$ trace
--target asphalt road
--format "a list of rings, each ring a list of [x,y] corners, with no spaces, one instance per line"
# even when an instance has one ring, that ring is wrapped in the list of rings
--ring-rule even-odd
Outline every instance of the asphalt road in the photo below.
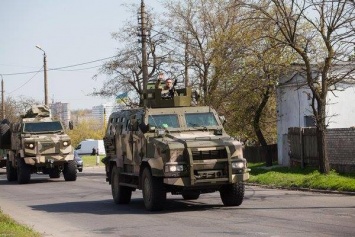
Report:
[[[200,199],[193,201],[184,201],[181,196],[173,196],[169,195],[166,209],[161,212],[150,212],[145,210],[141,191],[134,191],[130,205],[115,205],[112,200],[110,186],[105,181],[103,167],[89,168],[84,167],[84,172],[80,173],[76,182],[65,182],[63,178],[57,179],[50,179],[45,176],[34,175],[29,184],[23,185],[6,181],[5,169],[0,169],[0,208],[16,220],[31,227],[47,236],[62,237],[75,236],[113,236],[130,237],[147,236],[151,237],[200,236],[216,237],[221,236],[281,236],[315,236],[319,237],[332,236],[355,236],[355,196],[271,189],[252,186],[247,186],[243,204],[238,207],[223,207],[218,193],[200,195]]]

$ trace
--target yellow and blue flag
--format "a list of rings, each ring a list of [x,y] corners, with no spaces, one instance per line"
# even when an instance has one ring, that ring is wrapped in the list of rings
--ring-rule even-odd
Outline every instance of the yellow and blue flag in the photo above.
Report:
[[[121,94],[120,94],[116,96],[116,101],[118,104],[126,102],[126,101],[128,98],[128,92],[126,92]]]

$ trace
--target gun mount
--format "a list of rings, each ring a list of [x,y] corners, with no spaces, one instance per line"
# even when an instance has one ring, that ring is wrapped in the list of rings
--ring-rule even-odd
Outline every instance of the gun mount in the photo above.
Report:
[[[20,117],[25,118],[29,118],[46,117],[50,117],[50,113],[49,108],[45,105],[33,105],[25,114]]]
[[[192,99],[191,87],[186,87],[188,88],[175,89],[174,94],[174,96],[167,98],[162,97],[163,91],[165,91],[159,88],[155,89],[148,89],[147,92],[147,106],[153,108],[158,108],[179,107],[187,107],[191,105],[191,97]]]

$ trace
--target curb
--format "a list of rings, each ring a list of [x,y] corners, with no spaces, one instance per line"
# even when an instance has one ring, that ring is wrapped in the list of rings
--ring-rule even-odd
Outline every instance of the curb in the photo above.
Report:
[[[286,187],[271,185],[266,185],[255,183],[250,183],[246,182],[246,185],[251,186],[256,186],[266,188],[275,189],[279,189],[295,191],[300,191],[313,192],[329,194],[341,194],[346,195],[355,196],[355,192],[347,191],[328,190],[314,189],[309,188],[293,187]]]

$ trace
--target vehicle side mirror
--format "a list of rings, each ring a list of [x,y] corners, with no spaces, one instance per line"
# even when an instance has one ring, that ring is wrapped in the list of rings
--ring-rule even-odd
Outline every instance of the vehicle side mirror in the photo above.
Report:
[[[225,116],[219,116],[219,118],[223,126],[225,125],[226,121]]]
[[[132,119],[131,122],[131,131],[138,131],[139,124],[138,123],[137,119]]]
[[[146,125],[143,121],[140,125],[139,123],[139,127],[140,129],[143,133],[143,134],[149,131],[149,124]]]

